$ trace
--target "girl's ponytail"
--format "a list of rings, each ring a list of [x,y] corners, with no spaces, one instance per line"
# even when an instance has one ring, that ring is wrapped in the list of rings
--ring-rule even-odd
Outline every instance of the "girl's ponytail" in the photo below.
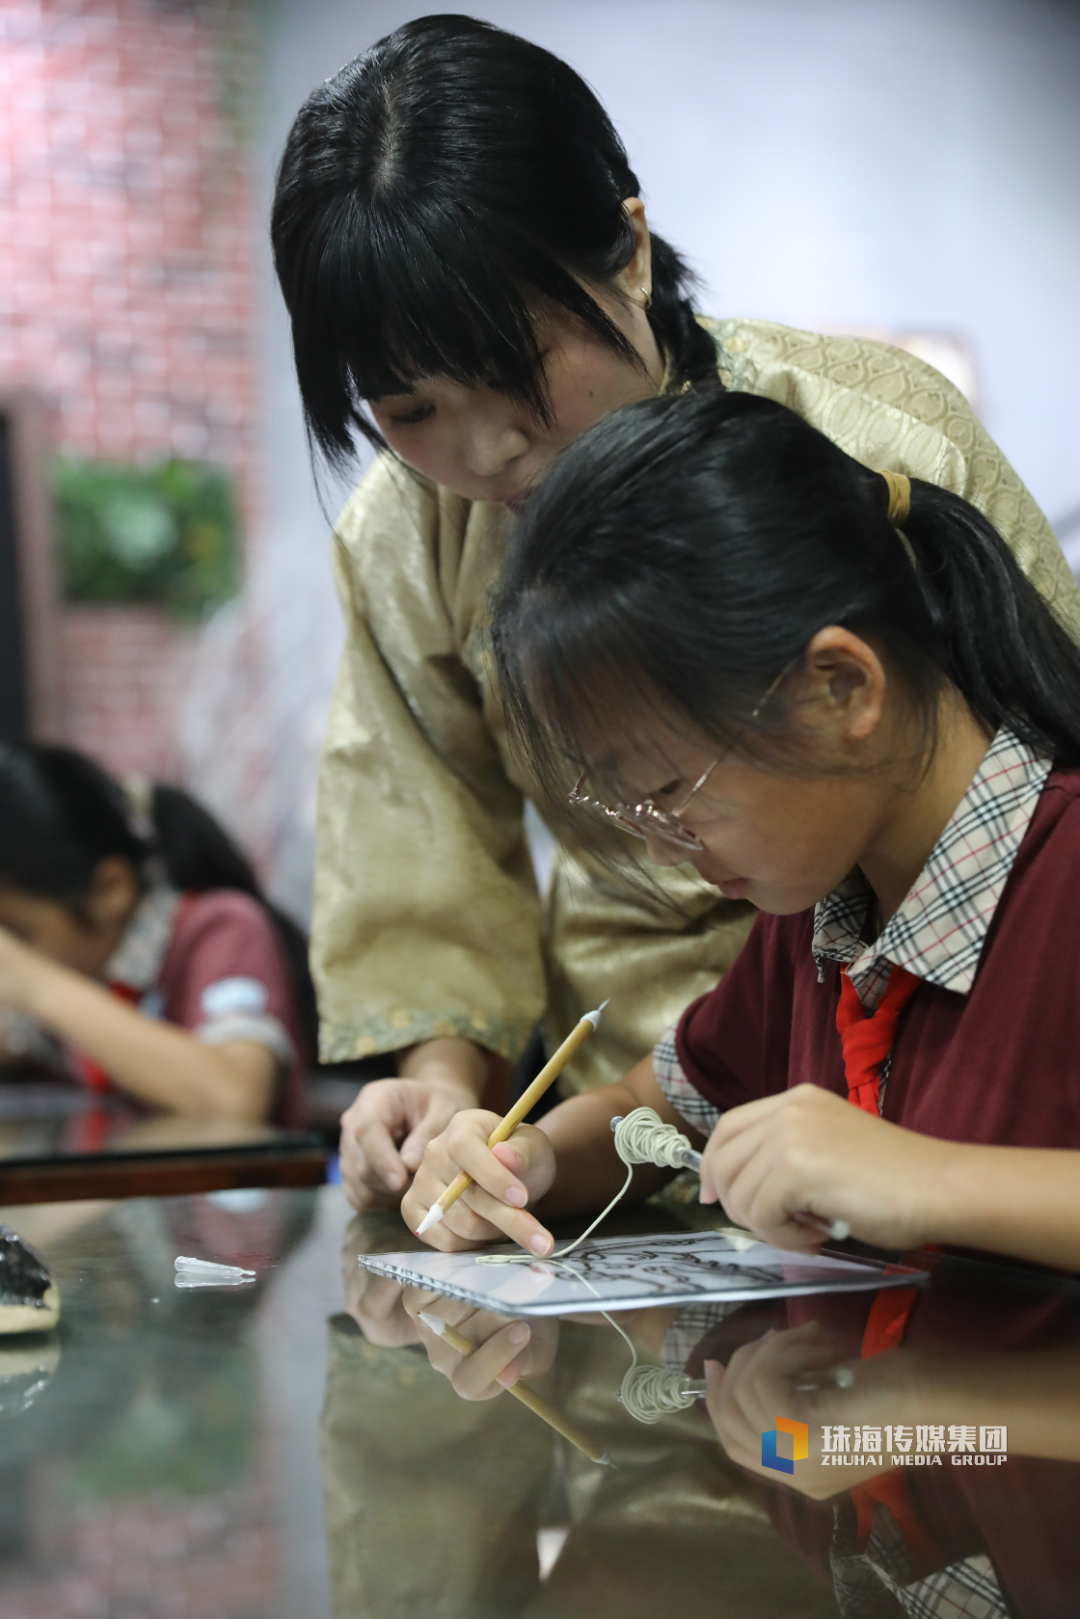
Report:
[[[993,732],[1005,726],[1040,752],[1051,754],[1061,765],[1080,765],[1080,651],[989,521],[962,497],[923,481],[912,480],[909,514],[902,528],[913,551],[922,596],[941,651],[943,668],[975,713]]]

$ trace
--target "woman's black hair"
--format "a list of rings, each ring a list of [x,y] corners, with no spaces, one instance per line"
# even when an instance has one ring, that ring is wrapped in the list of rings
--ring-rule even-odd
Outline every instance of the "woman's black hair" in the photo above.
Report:
[[[606,286],[632,259],[635,239],[622,203],[641,192],[621,141],[595,94],[568,65],[533,43],[469,17],[441,13],[409,22],[348,64],[307,99],[290,132],[278,174],[271,226],[275,265],[291,320],[298,380],[311,436],[332,465],[351,457],[356,430],[381,448],[383,440],[362,410],[362,401],[401,391],[421,376],[443,375],[468,385],[492,377],[547,420],[540,353],[530,308],[539,296],[572,313],[626,360],[642,363],[632,346],[581,283]],[[694,318],[687,294],[693,278],[676,250],[654,234],[651,324],[676,373],[690,381],[716,375],[715,345]]]
[[[265,908],[276,928],[289,971],[307,1053],[313,1052],[317,1017],[304,932],[266,898],[249,860],[207,810],[180,787],[148,783],[144,806],[133,807],[123,787],[89,757],[64,747],[38,744],[0,744],[0,886],[59,903],[81,920],[96,868],[106,857],[127,860],[143,883],[150,881],[156,861],[173,887],[192,894],[227,888],[248,894]]]
[[[595,740],[652,712],[746,754],[808,768],[803,753],[791,749],[792,688],[783,676],[799,668],[810,641],[826,625],[844,625],[872,642],[915,702],[932,747],[941,692],[951,682],[990,733],[1004,727],[1063,765],[1080,766],[1080,651],[989,522],[962,497],[915,479],[902,537],[889,522],[887,483],[785,407],[757,397],[709,390],[632,405],[609,415],[571,446],[531,498],[512,542],[492,616],[496,670],[513,725],[549,795],[564,785],[568,767],[560,749],[597,764]]]

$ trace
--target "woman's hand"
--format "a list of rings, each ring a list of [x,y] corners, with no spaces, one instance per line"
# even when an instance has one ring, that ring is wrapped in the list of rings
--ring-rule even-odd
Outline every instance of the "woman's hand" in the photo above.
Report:
[[[405,1289],[404,1307],[414,1323],[433,1367],[447,1377],[460,1397],[467,1400],[488,1400],[514,1385],[522,1377],[535,1377],[548,1370],[554,1361],[560,1333],[557,1319],[540,1317],[529,1323],[478,1310],[454,1300],[418,1288]],[[420,1312],[439,1317],[479,1347],[465,1357],[420,1320]]]
[[[817,1250],[823,1238],[796,1217],[801,1211],[847,1222],[854,1237],[885,1248],[908,1248],[941,1238],[930,1226],[934,1195],[949,1160],[950,1144],[906,1130],[866,1113],[828,1091],[809,1084],[733,1109],[722,1117],[705,1148],[701,1171],[702,1203],[721,1202],[729,1217],[777,1247],[807,1251]]]
[[[554,1245],[552,1236],[526,1209],[526,1204],[537,1202],[549,1189],[555,1177],[555,1152],[546,1134],[534,1126],[520,1125],[508,1141],[489,1150],[486,1141],[500,1120],[496,1113],[476,1109],[457,1113],[446,1130],[428,1145],[421,1165],[400,1207],[407,1225],[415,1231],[432,1205],[464,1169],[475,1181],[445,1213],[444,1219],[425,1233],[425,1240],[434,1247],[452,1252],[508,1237],[536,1255],[547,1255]]]
[[[475,1107],[477,1098],[469,1089],[446,1081],[411,1078],[391,1078],[367,1082],[341,1120],[340,1155],[342,1181],[348,1200],[358,1212],[398,1205],[431,1139],[442,1132],[459,1110]]]
[[[420,1337],[416,1327],[403,1305],[404,1285],[376,1275],[358,1264],[358,1255],[393,1250],[400,1246],[400,1229],[390,1216],[376,1216],[371,1220],[356,1215],[347,1228],[342,1241],[341,1262],[346,1311],[353,1317],[368,1342],[383,1348],[396,1348],[417,1343]]]

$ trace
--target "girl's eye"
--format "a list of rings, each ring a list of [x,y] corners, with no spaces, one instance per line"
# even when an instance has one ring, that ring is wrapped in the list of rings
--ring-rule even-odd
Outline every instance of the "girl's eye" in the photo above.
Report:
[[[417,425],[426,420],[434,414],[435,407],[431,405],[421,405],[406,413],[390,414],[387,419],[396,425],[403,426]]]
[[[676,779],[659,789],[651,798],[654,803],[661,800],[673,797],[681,785],[680,779]]]

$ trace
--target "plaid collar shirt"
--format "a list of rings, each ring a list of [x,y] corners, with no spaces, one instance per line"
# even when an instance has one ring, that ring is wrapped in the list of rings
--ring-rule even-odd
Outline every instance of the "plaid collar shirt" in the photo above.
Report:
[[[865,1010],[871,1014],[880,1002],[894,964],[924,980],[960,994],[970,992],[987,933],[1053,762],[1003,729],[997,733],[970,787],[942,833],[915,884],[879,936],[869,944],[864,941],[873,895],[861,873],[855,872],[816,907],[813,949],[821,977],[825,960],[845,965]]]

